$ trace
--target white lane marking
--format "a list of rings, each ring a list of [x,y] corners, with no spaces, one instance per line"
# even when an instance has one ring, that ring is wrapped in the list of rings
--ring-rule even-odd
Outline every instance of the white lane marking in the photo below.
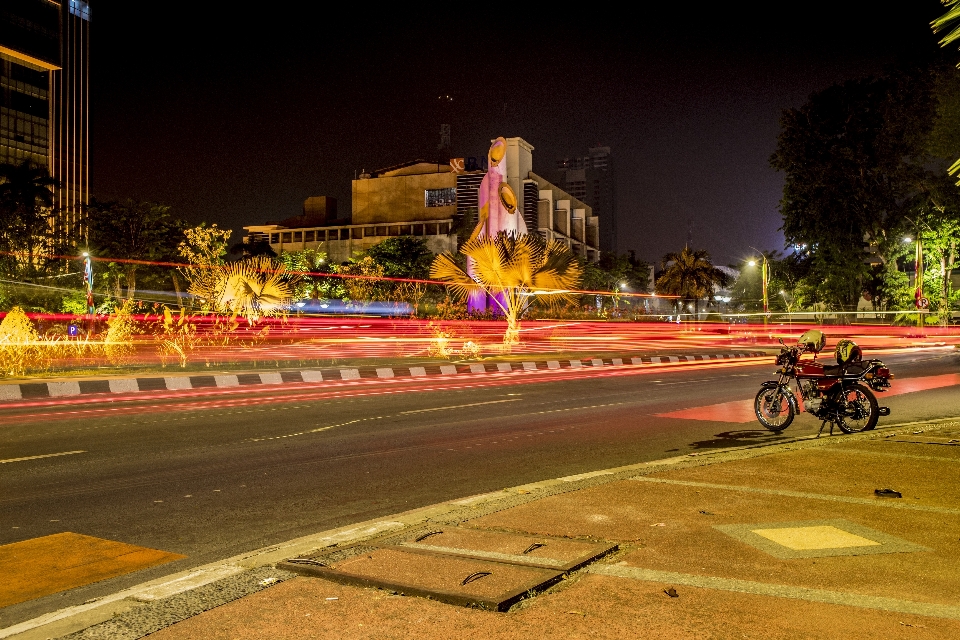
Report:
[[[81,450],[62,452],[57,453],[31,456],[17,458],[0,460],[0,464],[23,461],[62,456],[84,453],[87,451]]]
[[[510,399],[507,399],[474,403],[460,405],[439,407],[424,409],[404,411],[399,413],[402,415],[426,412],[455,409],[469,407],[518,401],[521,398],[514,398]]]

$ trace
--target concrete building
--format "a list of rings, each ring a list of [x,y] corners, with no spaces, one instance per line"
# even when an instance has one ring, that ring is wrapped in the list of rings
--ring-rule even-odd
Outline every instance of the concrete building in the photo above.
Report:
[[[0,4],[0,162],[16,164],[26,161],[46,168],[62,185],[56,192],[54,206],[58,214],[53,229],[64,238],[77,233],[82,205],[89,201],[90,169],[89,163],[90,37],[90,3],[79,0],[3,0]]]
[[[602,220],[600,239],[600,246],[603,251],[617,251],[617,220],[614,163],[611,154],[610,147],[596,146],[590,148],[587,155],[557,160],[557,183],[573,196],[581,200],[592,208],[594,215]]]
[[[332,262],[341,262],[389,237],[408,235],[424,238],[433,253],[458,250],[457,229],[463,221],[475,220],[478,200],[478,189],[485,173],[486,162],[478,162],[476,158],[453,158],[446,165],[417,160],[363,174],[353,181],[351,215],[349,221],[314,217],[307,220],[306,203],[303,216],[265,225],[244,227],[248,233],[245,241],[267,240],[275,251],[294,251],[308,248],[325,251]],[[599,259],[599,219],[593,213],[591,207],[532,171],[532,146],[521,138],[507,138],[507,181],[519,200],[517,209],[523,216],[529,232],[539,232],[545,239],[562,241],[581,257],[594,261]]]

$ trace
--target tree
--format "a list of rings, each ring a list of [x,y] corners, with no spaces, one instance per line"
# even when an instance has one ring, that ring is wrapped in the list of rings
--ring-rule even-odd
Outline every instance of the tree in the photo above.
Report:
[[[178,244],[178,254],[188,262],[180,270],[190,284],[188,291],[201,301],[201,305],[207,307],[211,306],[217,294],[222,268],[225,264],[228,244],[232,231],[218,228],[215,223],[208,227],[204,222],[196,227],[184,230],[185,239]]]
[[[285,266],[278,261],[267,256],[259,256],[228,264],[214,270],[219,276],[214,299],[214,310],[242,316],[252,325],[263,317],[283,314],[289,307],[296,278],[287,273]]]
[[[557,241],[545,242],[539,235],[523,234],[515,236],[502,232],[495,237],[484,236],[472,239],[462,245],[460,253],[473,260],[474,277],[470,276],[451,253],[440,254],[434,259],[429,276],[448,283],[448,288],[456,299],[464,300],[479,287],[488,297],[508,321],[503,343],[508,347],[519,342],[519,320],[534,301],[549,305],[572,300],[569,290],[578,287],[582,272],[579,262],[566,245]]]
[[[636,258],[635,252],[631,250],[627,255],[619,255],[614,252],[602,252],[598,263],[581,259],[581,267],[583,271],[582,282],[582,288],[591,291],[611,291],[615,304],[621,292],[647,293],[650,265]]]
[[[870,274],[869,258],[877,258],[883,266],[895,261],[902,249],[901,240],[910,213],[928,170],[928,140],[937,115],[938,70],[894,69],[880,77],[848,81],[813,94],[803,107],[784,111],[777,148],[771,159],[772,167],[785,173],[785,185],[780,210],[784,223],[782,229],[788,243],[807,246],[811,254],[812,271],[825,277],[827,302],[842,308],[855,308]]]
[[[424,279],[428,277],[434,254],[428,249],[425,239],[409,236],[400,236],[383,240],[366,251],[365,255],[370,257],[378,264],[382,266],[384,275],[388,277],[397,277],[419,279]]]
[[[725,286],[727,282],[727,275],[711,263],[708,252],[704,250],[693,250],[686,246],[682,251],[666,254],[661,261],[662,272],[656,283],[656,293],[679,296],[685,303],[692,300],[695,306],[695,313],[699,316],[699,300],[711,294],[716,286]]]
[[[146,272],[147,277],[160,280],[166,272],[133,261],[170,261],[176,256],[179,241],[186,226],[185,222],[171,215],[169,206],[129,199],[124,201],[100,202],[96,200],[87,208],[88,239],[90,252],[96,256],[132,261],[128,262],[107,262],[107,272],[114,284],[116,298],[133,299],[137,290],[137,274]],[[126,291],[122,291],[121,282],[125,285]]]
[[[57,181],[50,176],[46,168],[33,165],[27,160],[18,165],[5,163],[0,165],[0,209],[3,213],[3,234],[14,249],[25,246],[27,257],[27,270],[35,269],[35,251],[38,243],[46,236],[54,195],[52,189],[58,185]]]
[[[946,13],[931,23],[934,34],[949,30],[938,43],[944,48],[960,39],[960,0],[940,0],[948,9]],[[955,108],[949,110],[944,119],[949,121],[953,125],[950,132],[953,143],[960,139],[960,110]],[[947,171],[951,175],[957,175],[960,171],[960,159],[956,159]],[[953,150],[958,147],[955,143]],[[956,99],[953,106],[957,106]]]
[[[298,274],[298,281],[293,291],[293,295],[296,300],[343,297],[344,293],[342,287],[338,287],[339,281],[333,282],[334,278],[324,277],[318,274],[332,272],[326,253],[311,248],[298,251],[281,253],[280,260],[287,270]]]

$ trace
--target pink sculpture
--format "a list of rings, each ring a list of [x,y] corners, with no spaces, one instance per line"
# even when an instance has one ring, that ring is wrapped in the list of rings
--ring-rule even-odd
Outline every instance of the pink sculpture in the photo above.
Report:
[[[492,141],[488,154],[488,170],[481,183],[478,195],[478,223],[470,239],[487,236],[495,238],[501,231],[513,236],[526,234],[528,230],[521,214],[517,212],[518,198],[506,180],[507,176],[506,139],[499,137]],[[470,295],[468,301],[468,311],[483,313],[489,308],[498,309],[488,298],[487,294],[478,290]],[[473,277],[473,260],[467,258],[467,274]]]

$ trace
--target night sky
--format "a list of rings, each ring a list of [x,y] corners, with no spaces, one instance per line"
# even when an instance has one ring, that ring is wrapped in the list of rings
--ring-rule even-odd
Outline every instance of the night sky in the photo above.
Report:
[[[632,12],[591,12],[591,4],[506,5],[436,3],[431,13],[384,13],[376,4],[268,3],[128,2],[101,0],[92,3],[92,192],[101,199],[131,197],[170,204],[184,218],[232,227],[237,241],[242,227],[299,214],[303,199],[312,195],[337,196],[341,211],[349,211],[350,181],[357,173],[421,157],[435,159],[441,120],[452,125],[453,156],[484,156],[491,137],[521,136],[534,146],[534,170],[548,177],[558,158],[583,154],[594,143],[611,146],[617,169],[619,251],[632,249],[649,262],[683,246],[690,233],[694,247],[708,249],[717,264],[733,263],[757,249],[783,249],[778,206],[783,178],[769,167],[783,109],[803,104],[810,93],[845,79],[867,75],[903,58],[930,59],[937,55],[960,58],[957,51],[939,52],[928,22],[944,11],[938,0],[904,0],[889,4],[855,1],[772,3],[758,13],[742,3],[660,3],[677,9],[648,10],[653,3],[635,3]],[[453,96],[451,112],[441,115],[437,96]],[[501,22],[478,18],[495,13]]]

